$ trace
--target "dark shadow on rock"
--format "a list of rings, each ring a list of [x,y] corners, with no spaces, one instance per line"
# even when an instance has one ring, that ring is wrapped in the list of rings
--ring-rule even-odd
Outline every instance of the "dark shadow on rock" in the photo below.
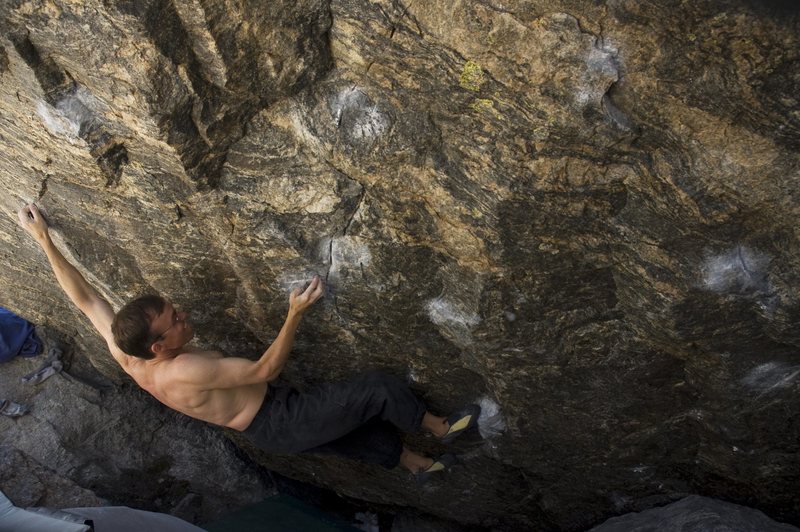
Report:
[[[7,52],[4,46],[0,45],[0,74],[2,74],[8,70],[9,66],[9,61]]]
[[[294,94],[317,80],[333,66],[327,34],[331,15],[319,5],[286,2],[286,6],[265,6],[257,2],[246,2],[239,15],[246,19],[247,25],[231,23],[231,14],[210,6],[205,8],[205,18],[201,21],[186,21],[173,3],[166,0],[150,0],[146,2],[122,1],[109,3],[121,12],[135,17],[142,25],[147,35],[168,61],[156,63],[152,77],[155,82],[154,91],[151,95],[152,112],[170,144],[178,151],[186,171],[201,189],[217,188],[230,147],[246,134],[246,126],[257,113],[280,98]],[[225,79],[212,79],[207,62],[214,60],[199,56],[190,24],[198,24],[213,37],[225,70]],[[265,29],[264,33],[281,28],[297,28],[297,41],[291,49],[279,49],[284,43],[274,39],[275,51],[270,46],[271,40],[259,41],[244,27]],[[188,86],[175,88],[175,68],[181,68],[186,74]],[[298,54],[303,58],[284,57]]]
[[[657,530],[667,532],[703,532],[711,530],[750,530],[762,532],[795,532],[797,528],[774,521],[758,510],[712,498],[693,495],[662,507],[612,518],[602,524],[591,529],[590,532],[627,532],[633,530]]]
[[[62,113],[69,122],[74,125],[78,135],[87,142],[91,153],[96,159],[101,171],[106,177],[108,187],[118,184],[123,166],[128,164],[128,153],[123,141],[119,140],[110,127],[99,115],[97,110],[91,102],[92,96],[86,88],[78,85],[69,73],[58,65],[52,57],[42,55],[25,32],[18,31],[10,36],[18,53],[33,71],[44,93],[48,103]]]
[[[793,0],[732,0],[731,4],[738,5],[743,5],[750,9],[755,13],[769,16],[782,23],[787,24],[797,23],[800,12],[800,4]]]
[[[688,297],[674,307],[675,330],[684,341],[700,345],[707,351],[744,353],[769,352],[781,347],[765,333],[765,324],[755,307],[756,303],[750,299],[723,295],[704,290],[695,289],[689,292]]]
[[[122,173],[122,167],[128,164],[129,162],[127,149],[123,143],[111,143],[111,145],[97,156],[98,164],[103,172],[106,176],[107,180],[106,187],[112,187],[118,185],[120,177]]]
[[[27,31],[19,31],[10,36],[13,44],[18,53],[33,71],[49,103],[54,106],[58,99],[59,95],[71,89],[74,83],[69,74],[59,67],[51,57],[47,56],[43,57],[30,39]]]

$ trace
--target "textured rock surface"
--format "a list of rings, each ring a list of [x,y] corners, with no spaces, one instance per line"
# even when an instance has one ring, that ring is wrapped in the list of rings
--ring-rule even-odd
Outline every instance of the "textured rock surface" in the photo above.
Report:
[[[679,532],[732,531],[751,532],[797,532],[797,528],[770,519],[759,511],[701,496],[690,496],[664,507],[610,519],[601,525],[592,529],[591,532],[644,532],[648,531]]]
[[[191,0],[13,0],[0,11],[0,176],[3,210],[0,285],[5,306],[66,332],[107,378],[125,383],[95,334],[60,294],[38,249],[18,231],[10,214],[25,201],[38,200],[74,259],[116,305],[144,290],[159,290],[189,311],[204,344],[220,346],[232,354],[255,356],[278,330],[289,288],[315,271],[326,277],[330,293],[304,324],[286,376],[301,386],[378,366],[409,378],[434,409],[446,410],[467,398],[498,406],[492,438],[459,444],[468,465],[421,494],[405,476],[330,459],[267,457],[241,445],[268,468],[374,502],[406,505],[468,525],[579,530],[609,517],[700,493],[757,507],[777,519],[800,523],[796,490],[800,429],[798,337],[800,250],[797,228],[800,131],[800,20],[792,2],[690,1],[411,2],[352,0],[275,2]],[[411,443],[432,453],[440,447],[419,437]]]
[[[256,502],[275,493],[270,483],[249,460],[244,459],[221,433],[201,423],[159,407],[156,401],[128,384],[121,389],[97,387],[101,379],[78,361],[70,367],[69,374],[53,376],[36,387],[22,383],[20,377],[38,368],[40,359],[15,359],[0,368],[0,386],[3,396],[31,406],[31,413],[16,419],[0,416],[0,488],[18,507],[43,506],[57,508],[106,505],[122,505],[174,514],[193,522],[205,522],[239,507]]]

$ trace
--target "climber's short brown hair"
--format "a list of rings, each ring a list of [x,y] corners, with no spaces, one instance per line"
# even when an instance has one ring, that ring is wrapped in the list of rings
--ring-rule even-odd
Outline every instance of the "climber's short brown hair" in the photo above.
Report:
[[[156,339],[150,329],[151,322],[165,309],[166,300],[159,295],[146,295],[137,298],[126,304],[114,317],[111,327],[115,343],[126,354],[144,359],[152,359],[155,355],[149,348]]]

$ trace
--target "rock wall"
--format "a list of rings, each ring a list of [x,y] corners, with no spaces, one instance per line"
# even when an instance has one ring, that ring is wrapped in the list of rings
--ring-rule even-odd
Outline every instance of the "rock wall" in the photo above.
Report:
[[[589,532],[641,532],[657,530],[667,532],[702,532],[710,530],[747,530],[767,532],[796,532],[798,528],[771,520],[759,511],[705,497],[693,495],[663,507],[613,518],[597,527],[592,528]]]
[[[158,402],[131,384],[111,386],[89,367],[84,354],[67,352],[63,362],[69,368],[37,385],[25,384],[20,378],[41,366],[44,355],[29,359],[19,358],[0,366],[0,399],[9,399],[29,407],[30,413],[18,418],[0,417],[0,490],[19,507],[38,507],[62,508],[92,506],[125,506],[173,514],[190,521],[200,523],[208,522],[237,508],[257,502],[275,493],[273,483],[265,473],[242,455],[224,434],[204,424],[161,407]]]
[[[286,377],[301,386],[380,366],[409,379],[434,410],[444,411],[465,400],[481,400],[494,415],[479,438],[456,447],[469,458],[464,468],[421,494],[401,472],[385,472],[330,459],[264,456],[242,444],[263,465],[359,499],[409,506],[469,525],[577,530],[612,516],[699,493],[754,506],[781,520],[800,523],[797,488],[800,372],[796,319],[800,314],[797,180],[800,175],[800,19],[794,3],[782,1],[477,1],[301,0],[264,3],[250,0],[12,0],[0,7],[0,178],[5,216],[0,219],[2,305],[65,332],[108,379],[125,382],[96,335],[60,293],[39,250],[15,227],[12,211],[33,199],[43,207],[67,253],[116,306],[142,291],[159,290],[189,312],[203,344],[254,358],[275,335],[283,318],[288,290],[315,272],[326,278],[329,293],[303,324]],[[433,453],[441,448],[427,438],[411,438],[412,445]]]

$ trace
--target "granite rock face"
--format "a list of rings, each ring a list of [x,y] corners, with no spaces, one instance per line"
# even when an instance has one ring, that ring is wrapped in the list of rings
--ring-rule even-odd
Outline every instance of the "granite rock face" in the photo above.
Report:
[[[591,532],[644,532],[648,531],[679,532],[704,532],[710,530],[720,531],[763,532],[796,532],[798,528],[771,520],[761,512],[733,504],[695,495],[660,508],[613,518],[599,526],[591,529]]]
[[[110,381],[126,383],[97,336],[58,290],[41,252],[16,226],[12,213],[25,202],[38,201],[66,252],[116,306],[144,291],[160,291],[189,312],[201,344],[255,358],[276,334],[285,313],[288,290],[316,272],[326,279],[329,292],[304,323],[285,376],[301,387],[378,366],[408,379],[435,411],[446,411],[466,400],[481,400],[489,413],[480,435],[455,447],[466,456],[465,466],[421,494],[405,476],[328,458],[265,456],[230,434],[261,465],[372,502],[407,506],[467,525],[517,529],[585,529],[613,515],[646,509],[696,492],[756,507],[779,520],[800,523],[796,489],[800,432],[800,334],[800,236],[797,231],[800,130],[800,18],[793,2],[579,0],[486,2],[353,0],[270,2],[215,0],[13,0],[0,7],[0,161],[3,306],[63,331]],[[412,437],[409,444],[430,453],[442,450],[429,438]]]
[[[193,522],[207,522],[229,512],[230,508],[249,505],[275,493],[272,483],[219,432],[204,424],[160,407],[159,403],[131,385],[116,387],[101,384],[103,379],[79,360],[74,361],[67,372],[55,375],[35,387],[21,382],[21,376],[36,370],[40,363],[39,358],[17,359],[3,365],[0,374],[1,395],[31,407],[30,414],[16,418],[0,417],[0,490],[19,507],[41,506],[55,508],[119,505],[173,514]]]

